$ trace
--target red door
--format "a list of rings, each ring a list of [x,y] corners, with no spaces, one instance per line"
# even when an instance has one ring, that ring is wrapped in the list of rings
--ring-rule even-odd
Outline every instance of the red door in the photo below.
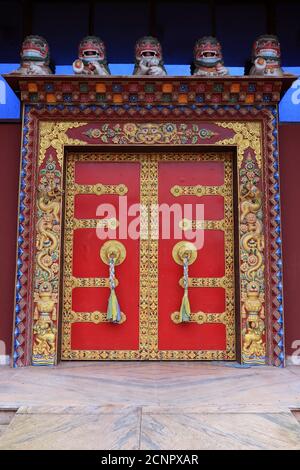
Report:
[[[106,241],[98,237],[97,224],[101,218],[98,214],[102,204],[113,206],[117,215],[119,211],[120,196],[126,196],[128,205],[139,203],[140,194],[139,190],[140,166],[137,162],[124,162],[116,164],[101,154],[96,159],[84,154],[68,155],[67,169],[65,223],[65,251],[63,326],[63,349],[62,358],[67,359],[106,359],[131,358],[131,351],[139,351],[139,240],[122,240],[126,248],[126,260],[116,268],[116,289],[120,306],[127,320],[117,325],[105,320],[109,294],[109,266],[102,261],[100,251]],[[119,236],[119,230],[117,226],[115,239]],[[130,214],[128,220],[129,224],[131,220]]]
[[[201,160],[191,161],[159,162],[159,204],[166,203],[169,207],[175,203],[181,207],[183,216],[185,207],[190,208],[192,219],[185,218],[185,228],[183,238],[193,234],[188,231],[197,229],[196,208],[199,204],[203,211],[203,221],[198,220],[199,233],[202,230],[202,238],[198,232],[199,246],[196,260],[189,267],[189,298],[191,310],[191,321],[182,323],[171,322],[170,313],[179,310],[183,293],[182,283],[183,267],[176,263],[172,257],[172,251],[177,242],[173,233],[179,222],[171,223],[172,231],[170,239],[164,239],[160,236],[158,257],[159,289],[158,347],[163,358],[186,359],[233,359],[235,355],[234,321],[233,248],[232,185],[232,163],[230,155],[211,154],[202,156]]]
[[[232,170],[232,156],[228,153],[217,154],[131,153],[75,153],[67,156],[64,254],[62,358],[84,360],[127,359],[235,359],[233,259]],[[177,319],[183,293],[183,266],[175,262],[172,254],[180,233],[184,240],[191,234],[203,234],[203,246],[198,249],[196,260],[189,267],[188,293],[191,310],[190,322],[178,323]],[[115,291],[122,314],[120,322],[109,321],[107,313],[111,287],[109,280],[109,267],[103,256],[107,241],[99,236],[99,219],[101,227],[110,227],[110,238],[122,244],[123,261],[115,266]],[[165,220],[161,206],[169,207],[175,204],[179,213],[170,218],[169,233],[163,233]],[[197,220],[196,207],[200,204],[204,210],[204,221]],[[103,204],[114,209],[115,213],[105,213]],[[185,205],[189,205],[189,219],[185,217]],[[142,216],[135,209],[139,203]],[[158,226],[158,236],[154,236]]]

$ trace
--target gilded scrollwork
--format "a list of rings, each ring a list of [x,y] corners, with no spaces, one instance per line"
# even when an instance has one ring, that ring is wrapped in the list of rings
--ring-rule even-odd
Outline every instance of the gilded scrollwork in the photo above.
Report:
[[[208,141],[219,134],[218,133],[195,123],[190,127],[185,123],[176,124],[176,123],[131,123],[125,123],[123,127],[118,124],[103,124],[99,127],[92,127],[87,130],[83,131],[83,135],[87,136],[91,139],[94,139],[103,143],[108,143],[110,139],[113,144],[137,144],[137,143],[149,145],[156,144],[185,144],[189,142],[194,144],[200,141]]]
[[[201,311],[193,313],[192,312],[190,322],[192,322],[202,325],[200,324],[213,323],[221,323],[226,325],[228,324],[228,320],[226,312],[220,313],[210,313],[208,314]],[[176,324],[180,324],[180,313],[178,312],[172,312],[171,317],[172,321]]]
[[[232,138],[216,140],[218,135],[214,132],[214,143],[218,146],[235,146],[237,150],[237,165],[240,182],[239,187],[239,218],[240,258],[241,262],[240,271],[241,286],[240,290],[242,317],[242,361],[247,362],[265,362],[265,340],[263,311],[264,303],[264,261],[263,210],[261,189],[262,153],[261,145],[262,127],[261,122],[239,121],[223,121],[212,123],[216,126],[233,130],[235,134]],[[34,280],[35,296],[39,296],[39,288],[42,282],[51,282],[52,296],[57,295],[57,309],[59,298],[59,274],[61,262],[60,255],[62,180],[61,168],[63,168],[64,148],[69,145],[87,146],[86,138],[70,138],[68,130],[87,126],[88,122],[78,121],[39,121],[39,165],[40,181],[45,180],[48,191],[39,187],[37,206],[36,241],[36,258]],[[164,127],[171,124],[160,137],[148,137],[152,134],[161,133],[163,127],[153,130],[141,123],[128,122],[124,124],[101,125],[101,142],[109,143],[111,127],[116,128],[112,143],[123,144],[158,144],[167,143],[176,145],[190,143],[198,143],[205,138],[209,144],[210,131],[200,124],[193,131],[195,135],[186,135],[191,131],[186,124],[164,123]],[[40,348],[38,347],[36,321],[34,319],[33,363],[56,363],[56,343],[51,343],[51,338],[57,335],[57,320],[40,319],[47,322],[39,331]],[[149,357],[145,349],[151,349],[150,358],[157,358],[157,340],[144,334],[140,346],[140,355],[136,351],[126,352],[121,356],[115,353],[91,351],[87,352],[70,353],[68,358],[73,359],[123,358],[132,359]],[[157,164],[151,158],[144,162],[141,177],[144,201],[154,200],[157,193]],[[218,351],[210,351],[196,353],[192,351],[169,351],[158,354],[160,359],[221,359],[225,357]],[[259,286],[259,297],[262,307],[256,318],[249,316],[250,310],[245,307],[249,298],[248,285],[252,282],[257,282]],[[144,305],[146,297],[154,306],[157,296],[157,273],[154,269],[144,286]],[[231,312],[228,318],[233,318],[232,324],[228,328],[228,350],[233,348],[235,340],[234,323],[234,302],[230,302]],[[157,245],[153,242],[150,247],[147,241],[141,241],[141,249],[148,250],[154,265],[157,258]],[[44,344],[44,353],[39,352],[43,350],[42,331],[49,332],[50,345]],[[152,311],[150,317],[150,324],[153,332],[157,323],[156,312]],[[225,210],[226,224],[233,226],[233,220],[229,210]],[[54,166],[54,177],[50,175],[52,170],[42,174],[49,162]],[[126,161],[129,157],[133,162],[135,157],[119,153],[119,161]],[[230,246],[230,231],[225,229],[225,246]],[[225,254],[233,271],[233,251]],[[69,262],[72,257],[72,251],[64,254],[65,261]],[[192,285],[202,281],[192,278],[188,280]],[[163,152],[160,157],[163,162],[169,158]],[[146,327],[145,318],[140,325],[142,332]],[[185,154],[178,154],[178,161],[182,161]],[[70,326],[66,325],[65,333],[67,337]],[[252,170],[247,166],[251,159],[253,166]],[[149,313],[146,308],[141,312],[144,316]],[[53,178],[57,180],[55,184],[49,182]],[[254,170],[260,174],[253,177]],[[211,158],[213,152],[204,157]],[[193,160],[199,158],[190,155]],[[228,168],[227,172],[232,172],[232,168]],[[53,354],[51,345],[55,345]],[[147,137],[142,137],[143,131]],[[89,152],[87,159],[92,156]],[[256,348],[256,343],[261,345]],[[66,346],[68,341],[64,339]]]
[[[112,230],[116,229],[119,225],[119,221],[115,218],[91,219],[79,219],[75,217],[73,219],[65,221],[65,227],[70,228],[76,229],[81,228],[108,228]]]
[[[69,323],[79,323],[77,322],[84,323],[90,322],[93,323],[98,324],[109,321],[107,319],[107,312],[94,311],[92,312],[76,312],[72,311],[70,312],[66,312],[64,315],[64,322]],[[121,319],[119,323],[120,324],[124,323],[126,320],[126,316],[122,311],[121,313]]]
[[[98,195],[112,194],[116,194],[120,196],[125,195],[127,194],[128,190],[127,186],[123,184],[113,185],[105,185],[100,183],[93,185],[80,185],[75,183],[74,188],[76,194],[94,194],[100,196]]]
[[[82,135],[105,143],[120,144],[171,144],[178,145],[202,143],[209,140],[213,137],[217,139],[218,133],[209,129],[202,125],[194,123],[191,128],[185,123],[176,124],[171,122],[161,123],[143,123],[127,122],[122,125],[118,124],[102,124],[101,127],[92,127],[82,132]],[[247,148],[252,148],[257,156],[258,165],[261,169],[262,160],[261,151],[261,123],[250,121],[217,121],[213,123],[222,128],[230,129],[234,131],[234,136],[230,138],[221,138],[218,140],[214,140],[214,144],[223,146],[232,145],[237,147],[238,159],[238,166],[240,167],[244,157],[244,153]],[[67,131],[70,129],[84,127],[89,123],[78,121],[40,121],[40,128],[39,164],[41,164],[45,156],[46,150],[52,146],[56,150],[59,163],[62,164],[63,158],[63,149],[65,145],[86,145],[86,139],[74,139],[68,136]]]
[[[38,161],[39,165],[41,165],[45,157],[47,150],[51,147],[56,151],[57,155],[58,162],[61,167],[63,162],[64,148],[65,145],[82,145],[86,143],[79,139],[73,139],[67,136],[67,132],[69,129],[76,128],[83,126],[87,124],[86,122],[76,121],[41,121],[39,125],[40,132],[39,147],[39,157]]]
[[[240,210],[241,254],[241,274],[242,296],[242,320],[243,326],[242,330],[243,342],[242,352],[244,362],[265,363],[265,355],[264,292],[264,243],[263,224],[262,201],[262,194],[259,188],[261,171],[257,166],[255,159],[249,153],[245,159],[245,166],[240,170],[241,182]]]
[[[248,121],[236,122],[221,121],[217,124],[223,128],[232,129],[236,134],[231,138],[227,139],[223,139],[215,143],[218,145],[233,145],[237,146],[238,168],[241,167],[245,152],[249,148],[253,149],[254,153],[255,153],[258,167],[261,168],[262,166],[261,143],[261,123],[259,122]]]
[[[202,287],[218,287],[227,288],[232,287],[232,282],[230,278],[228,279],[225,275],[224,277],[216,278],[203,278],[189,277],[188,282],[189,287],[195,288]],[[179,285],[183,286],[183,279],[182,277],[179,281]]]
[[[58,280],[60,268],[59,263],[59,243],[61,228],[60,212],[62,195],[61,184],[61,172],[57,169],[56,162],[50,155],[44,166],[40,171],[40,180],[38,188],[37,207],[36,261],[35,274],[33,342],[33,364],[50,364],[54,363],[56,350],[56,338],[57,328],[55,323],[57,319],[58,285]]]
[[[224,219],[216,220],[192,220],[185,218],[179,222],[179,229],[180,227],[183,231],[192,230],[220,230],[224,231],[225,227],[225,223]]]
[[[176,197],[190,195],[196,196],[200,197],[210,195],[220,195],[224,196],[225,192],[225,189],[223,185],[219,186],[206,186],[200,185],[190,186],[186,186],[174,185],[170,190],[171,194]]]
[[[109,287],[109,278],[86,278],[72,277],[65,280],[65,282],[66,286],[74,288],[77,287]],[[116,278],[115,281],[116,286],[118,286],[118,281]]]

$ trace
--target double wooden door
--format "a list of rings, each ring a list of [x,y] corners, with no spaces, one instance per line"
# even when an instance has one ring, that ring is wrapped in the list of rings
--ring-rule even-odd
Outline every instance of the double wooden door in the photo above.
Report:
[[[64,260],[62,322],[62,360],[235,360],[234,257],[234,239],[232,172],[232,154],[228,152],[192,153],[159,152],[155,153],[68,153],[66,165],[65,215],[63,252]],[[186,285],[191,311],[189,321],[181,322],[179,312],[184,291],[184,268],[178,257],[178,246],[186,240],[196,246],[196,254],[185,272]],[[107,315],[112,276],[121,314],[118,322],[109,321]],[[118,254],[113,273],[109,261],[111,242],[116,243]],[[204,217],[198,218],[201,211]],[[109,239],[104,238],[109,232]]]

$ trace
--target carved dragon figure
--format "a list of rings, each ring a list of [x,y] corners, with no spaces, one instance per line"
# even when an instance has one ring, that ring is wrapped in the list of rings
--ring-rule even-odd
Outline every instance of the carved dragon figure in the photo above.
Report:
[[[36,246],[38,251],[37,258],[37,262],[39,266],[51,276],[51,270],[49,267],[52,263],[50,257],[57,247],[58,243],[58,239],[56,234],[52,231],[53,225],[53,218],[50,214],[46,214],[37,222],[37,231],[38,233]]]
[[[249,212],[246,217],[246,221],[248,230],[246,234],[242,238],[242,245],[244,249],[248,254],[253,256],[255,261],[251,268],[247,272],[247,277],[254,279],[255,274],[260,268],[263,264],[263,258],[262,253],[264,248],[263,226],[261,221],[257,217],[253,212]]]
[[[42,214],[41,218],[37,221],[37,241],[36,245],[38,250],[37,257],[37,263],[41,269],[48,273],[51,277],[51,271],[50,267],[52,263],[51,258],[51,254],[56,250],[58,243],[58,235],[53,231],[53,227],[59,223],[60,199],[61,195],[61,191],[55,186],[54,182],[50,182],[49,187],[45,190],[40,191],[40,195],[38,199],[38,206]]]

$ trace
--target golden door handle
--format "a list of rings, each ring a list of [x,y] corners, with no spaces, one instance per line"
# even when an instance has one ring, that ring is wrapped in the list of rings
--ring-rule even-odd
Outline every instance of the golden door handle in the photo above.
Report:
[[[191,312],[189,299],[188,294],[188,289],[189,285],[188,278],[188,266],[193,263],[194,263],[197,257],[197,250],[194,244],[190,242],[186,241],[181,241],[176,244],[173,248],[172,253],[173,258],[176,263],[183,266],[183,282],[184,292],[179,313],[175,318],[174,314],[171,314],[171,318],[174,323],[182,323],[191,321]]]
[[[184,261],[187,257],[188,261],[189,266],[190,265],[194,263],[197,257],[197,249],[194,244],[188,241],[182,241],[180,242],[179,242],[173,247],[172,254],[174,260],[177,264],[184,265]]]
[[[101,260],[105,263],[105,264],[110,265],[110,260],[113,259],[115,265],[120,265],[125,260],[126,256],[126,249],[124,245],[120,242],[116,240],[110,240],[106,242],[105,242],[101,248],[100,253]]]
[[[110,294],[108,302],[107,312],[106,317],[107,321],[117,324],[120,324],[124,322],[117,297],[115,290],[116,286],[115,271],[115,266],[122,264],[126,257],[126,249],[124,245],[120,242],[116,240],[109,240],[102,245],[100,252],[100,256],[103,262],[109,266],[109,276]]]

